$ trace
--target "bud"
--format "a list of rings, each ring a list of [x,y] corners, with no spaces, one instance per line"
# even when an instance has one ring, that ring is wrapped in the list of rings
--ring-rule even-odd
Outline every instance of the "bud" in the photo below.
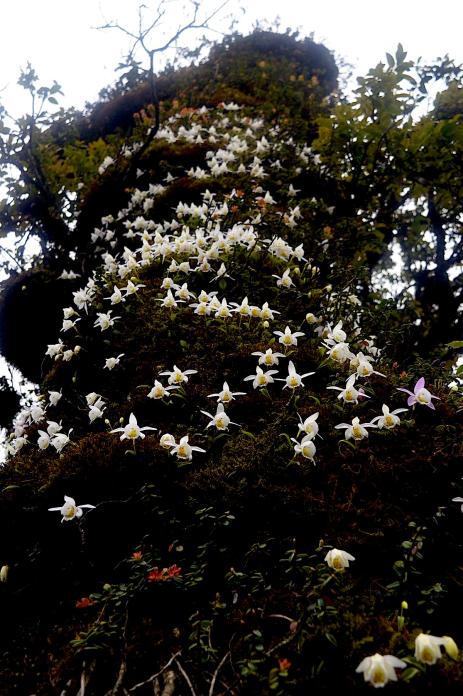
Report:
[[[263,327],[267,329],[268,327],[269,329],[269,321],[265,320],[263,323]]]
[[[74,354],[76,355],[81,351],[81,347],[80,345],[76,345],[74,349]]]
[[[448,656],[455,660],[458,658],[458,648],[455,642],[451,637],[447,636],[443,636],[442,639],[445,650]]]
[[[306,314],[305,318],[308,324],[312,324],[317,323],[318,319],[317,318],[313,313],[310,312]]]
[[[9,568],[9,566],[7,565],[3,565],[0,570],[0,582],[6,582],[8,578]]]
[[[327,292],[331,292],[332,290],[332,286],[333,285],[329,284],[325,287],[325,291]]]
[[[296,275],[300,275],[300,269],[299,267],[295,267],[292,272]]]
[[[107,592],[111,590],[111,584],[107,583],[106,582],[103,586],[103,590]]]
[[[408,604],[405,600],[403,601],[402,601],[401,605],[401,609],[404,610],[408,610]]]

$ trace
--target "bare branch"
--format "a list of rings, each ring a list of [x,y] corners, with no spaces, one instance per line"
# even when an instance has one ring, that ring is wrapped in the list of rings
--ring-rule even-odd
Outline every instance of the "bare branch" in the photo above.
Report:
[[[133,692],[146,685],[154,681],[176,660],[179,655],[181,655],[181,651],[176,652],[164,666],[156,673],[152,675],[147,679],[142,682],[137,683],[128,690],[129,692]]]
[[[176,657],[175,661],[179,670],[187,683],[190,689],[192,696],[197,696],[191,681],[188,675],[182,666],[177,658]]]
[[[230,651],[228,651],[223,657],[222,659],[217,666],[214,672],[211,682],[208,694],[208,696],[213,696],[213,694],[218,674],[221,668],[227,659],[230,655]]]

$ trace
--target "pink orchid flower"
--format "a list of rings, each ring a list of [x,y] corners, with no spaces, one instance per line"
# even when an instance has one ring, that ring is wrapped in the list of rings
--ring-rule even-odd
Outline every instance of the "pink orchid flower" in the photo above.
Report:
[[[414,391],[412,393],[410,390],[403,388],[398,388],[399,391],[402,391],[410,395],[407,401],[408,406],[412,406],[418,403],[427,406],[435,411],[435,407],[431,399],[436,399],[440,400],[438,396],[433,395],[424,387],[425,383],[425,379],[422,376],[416,383],[414,387]]]

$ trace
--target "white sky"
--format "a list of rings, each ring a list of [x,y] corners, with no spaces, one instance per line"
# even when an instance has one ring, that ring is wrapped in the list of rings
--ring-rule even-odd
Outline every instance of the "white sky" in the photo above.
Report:
[[[116,30],[98,31],[95,27],[113,19],[127,27],[136,29],[139,0],[0,0],[0,100],[18,115],[27,108],[27,103],[19,99],[22,91],[14,86],[21,67],[30,61],[44,84],[51,84],[54,78],[61,84],[65,93],[62,105],[82,107],[86,101],[95,101],[99,89],[113,81],[115,67],[128,48],[126,38]],[[282,28],[300,29],[304,36],[313,32],[316,39],[354,65],[356,74],[362,74],[384,57],[385,51],[394,52],[399,40],[412,58],[423,57],[430,60],[447,52],[459,62],[463,62],[463,42],[461,38],[463,3],[459,0],[392,0],[383,3],[376,0],[271,0],[248,0],[245,14],[240,10],[241,0],[231,0],[218,17],[224,18],[231,13],[240,19],[239,28],[247,32],[257,20],[272,21],[280,15]],[[182,14],[180,0],[167,0],[172,26]],[[207,11],[220,5],[220,0],[201,0],[201,6]],[[227,28],[229,21],[217,19],[212,24],[219,29]],[[158,0],[143,0],[149,8],[157,8]],[[195,37],[190,33],[187,39],[194,45]]]

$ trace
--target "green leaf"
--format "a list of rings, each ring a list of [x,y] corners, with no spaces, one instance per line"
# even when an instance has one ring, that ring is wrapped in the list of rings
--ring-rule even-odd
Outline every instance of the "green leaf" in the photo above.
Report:
[[[326,639],[332,644],[337,647],[337,641],[334,635],[330,633],[326,632],[325,635]]]
[[[458,341],[453,341],[447,344],[450,347],[454,349],[458,349],[463,348],[463,341],[460,341],[456,340]]]
[[[51,96],[49,96],[48,99],[49,102],[55,105],[59,104],[58,103],[57,99],[55,97]]]
[[[401,43],[399,43],[397,48],[396,55],[396,59],[397,65],[402,64],[407,54],[407,52],[405,52]]]
[[[393,57],[391,54],[387,53],[386,52],[386,57],[389,67],[392,68],[395,66],[395,62]]]

